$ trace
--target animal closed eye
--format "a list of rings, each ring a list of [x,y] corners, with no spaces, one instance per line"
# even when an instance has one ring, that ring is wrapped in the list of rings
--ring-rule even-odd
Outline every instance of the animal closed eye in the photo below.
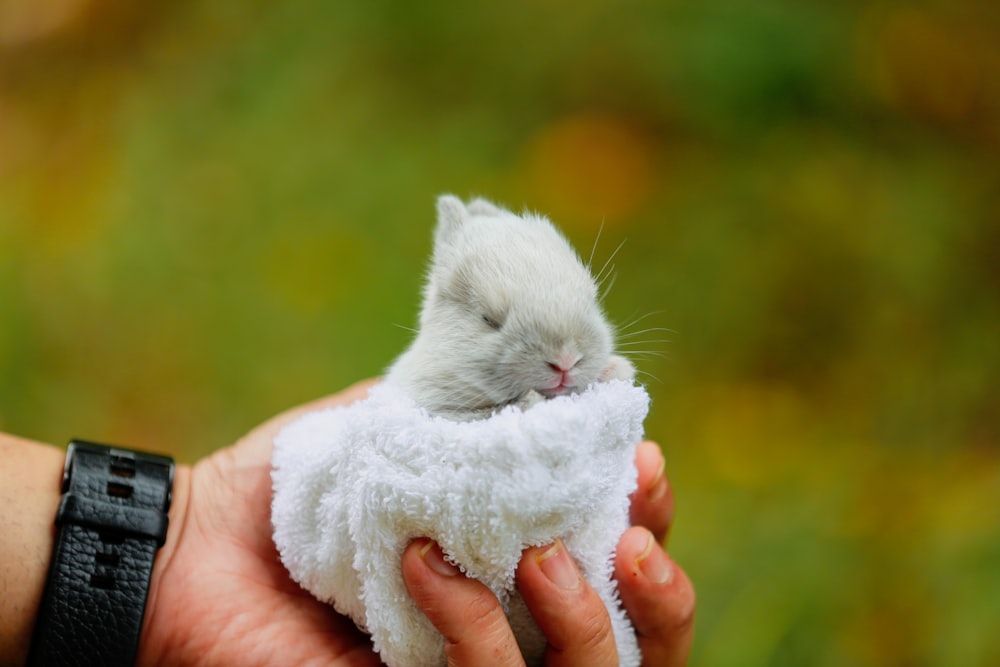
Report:
[[[495,330],[499,330],[502,326],[499,321],[489,316],[490,315],[483,314],[482,319],[489,327]]]

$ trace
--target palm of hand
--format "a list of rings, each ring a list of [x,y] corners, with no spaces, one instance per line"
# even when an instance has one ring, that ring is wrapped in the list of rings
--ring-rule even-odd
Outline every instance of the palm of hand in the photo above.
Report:
[[[354,402],[365,395],[370,383],[361,383],[335,396],[287,411],[255,429],[234,446],[219,451],[192,467],[178,466],[168,541],[157,558],[137,664],[181,666],[246,666],[317,663],[347,667],[380,665],[367,637],[347,619],[316,600],[290,580],[271,539],[270,505],[271,495],[270,461],[273,438],[283,426],[310,410]]]
[[[256,448],[249,438],[235,448],[220,451],[190,470],[190,490],[182,526],[170,526],[179,545],[176,551],[162,553],[162,575],[150,601],[139,665],[247,666],[320,662],[345,667],[381,665],[368,640],[350,621],[314,599],[289,579],[271,541],[269,460],[252,456]]]

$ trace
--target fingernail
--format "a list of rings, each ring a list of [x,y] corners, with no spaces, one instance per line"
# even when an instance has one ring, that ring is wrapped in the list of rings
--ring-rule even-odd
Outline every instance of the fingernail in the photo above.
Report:
[[[444,554],[440,547],[433,540],[427,540],[425,544],[420,548],[418,553],[431,570],[442,576],[451,577],[457,575],[460,571],[456,566],[445,559]]]
[[[663,550],[659,549],[655,539],[652,534],[648,533],[646,546],[642,553],[636,558],[636,565],[646,578],[655,584],[666,584],[672,579],[673,569],[669,559]]]
[[[669,484],[665,474],[665,461],[661,460],[660,466],[646,494],[648,502],[654,503],[661,499],[667,492]]]
[[[540,554],[534,556],[540,568],[547,578],[560,588],[566,590],[574,590],[580,585],[580,575],[575,563],[572,559],[561,540],[557,540],[550,547]]]

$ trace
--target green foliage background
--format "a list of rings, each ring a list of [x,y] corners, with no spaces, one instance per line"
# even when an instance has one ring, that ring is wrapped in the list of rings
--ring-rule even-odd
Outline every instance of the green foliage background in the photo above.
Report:
[[[586,257],[603,225],[595,256],[601,264],[623,239],[606,308],[614,320],[642,340],[638,362],[654,400],[647,433],[663,445],[679,505],[670,551],[694,579],[700,596],[694,665],[1000,665],[1000,12],[991,0],[901,2],[594,0],[492,3],[287,0],[279,3],[203,0],[169,3],[10,0],[0,4],[0,429],[53,443],[81,435],[165,451],[190,461],[224,445],[276,412],[381,372],[406,343],[415,317],[437,193],[478,194],[551,215]]]

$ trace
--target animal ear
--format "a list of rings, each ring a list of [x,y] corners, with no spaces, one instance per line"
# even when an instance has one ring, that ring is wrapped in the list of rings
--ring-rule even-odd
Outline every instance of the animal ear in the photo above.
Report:
[[[494,216],[502,216],[507,212],[488,201],[481,198],[476,198],[469,203],[468,208],[469,213],[473,215]]]
[[[438,198],[437,203],[438,222],[435,232],[435,247],[450,243],[457,231],[468,219],[469,213],[462,201],[453,195],[443,195]]]

